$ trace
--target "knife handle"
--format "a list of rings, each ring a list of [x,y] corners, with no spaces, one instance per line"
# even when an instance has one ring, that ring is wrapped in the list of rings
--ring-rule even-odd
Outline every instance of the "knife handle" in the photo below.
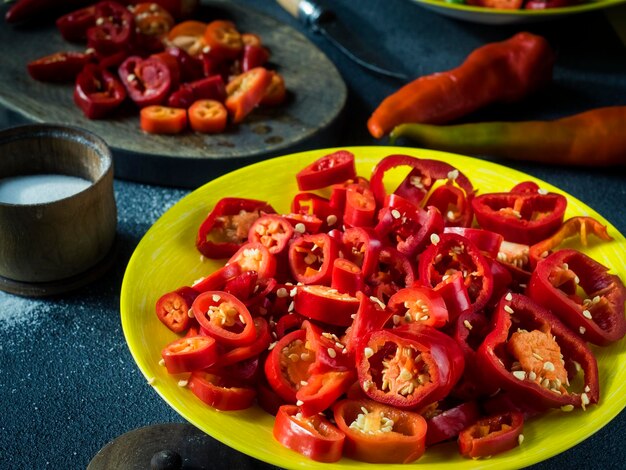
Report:
[[[315,26],[320,19],[325,15],[329,13],[326,9],[315,0],[276,0],[287,12],[307,26]]]

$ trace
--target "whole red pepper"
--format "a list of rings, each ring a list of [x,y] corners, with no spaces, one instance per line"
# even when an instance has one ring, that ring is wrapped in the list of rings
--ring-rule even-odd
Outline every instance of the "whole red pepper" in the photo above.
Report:
[[[544,38],[526,32],[522,32],[505,41],[485,45],[472,52],[461,66],[449,71],[421,77],[406,85],[383,101],[374,112],[368,121],[368,128],[373,137],[381,138],[399,124],[408,123],[424,123],[441,124],[457,119],[494,102],[513,102],[521,99],[548,82],[551,78],[554,54],[548,43]]]

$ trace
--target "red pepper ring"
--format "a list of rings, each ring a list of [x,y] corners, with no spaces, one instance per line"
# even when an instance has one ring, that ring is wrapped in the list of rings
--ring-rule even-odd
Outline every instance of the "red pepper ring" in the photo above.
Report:
[[[519,400],[534,403],[539,407],[584,407],[598,402],[599,396],[598,366],[595,357],[585,342],[578,337],[553,314],[522,294],[506,294],[500,301],[493,315],[491,331],[487,335],[476,354],[476,364],[484,379],[508,392]],[[584,374],[584,383],[577,386],[575,391],[571,385],[579,366]]]
[[[301,170],[296,175],[299,191],[308,191],[323,188],[335,184],[342,183],[347,180],[356,178],[355,156],[352,153],[344,150],[340,150],[333,153],[323,156]]]
[[[127,95],[126,90],[118,78],[108,71],[94,64],[88,62],[76,78],[73,98],[75,103],[83,112],[86,117],[90,119],[100,119],[110,114],[121,105]]]
[[[376,232],[370,228],[364,227],[352,227],[346,229],[342,236],[342,252],[345,258],[359,266],[362,272],[362,275],[366,278],[373,274],[377,267],[379,254],[382,247],[382,244]]]
[[[273,437],[284,446],[297,452],[315,461],[324,462],[337,462],[342,456],[345,434],[334,426],[331,422],[322,415],[316,414],[306,418],[299,412],[299,408],[294,405],[282,405],[277,411],[273,429]]]
[[[349,326],[352,322],[352,317],[357,311],[359,307],[359,302],[357,298],[347,294],[343,294],[333,288],[322,285],[305,285],[297,287],[297,292],[294,299],[294,310],[300,314],[308,318],[332,325],[341,326]]]
[[[356,460],[373,463],[410,463],[420,458],[424,453],[427,428],[426,420],[416,412],[405,411],[380,403],[365,399],[345,399],[336,403],[333,407],[333,415],[338,427],[345,435],[344,454],[348,457]]]
[[[257,317],[253,320],[256,331],[256,338],[252,344],[236,347],[225,352],[220,355],[219,362],[220,367],[228,366],[251,358],[260,354],[267,349],[271,342],[270,330],[268,322],[263,317]]]
[[[467,177],[453,166],[441,161],[428,159],[422,159],[406,155],[389,155],[381,160],[373,170],[370,180],[370,186],[374,194],[378,206],[383,206],[386,194],[383,178],[387,171],[400,166],[408,166],[413,169],[409,175],[394,192],[414,203],[419,203],[425,196],[436,180],[453,179],[465,193],[466,197],[471,197],[474,193],[473,185]]]
[[[515,411],[492,416],[481,419],[471,426],[463,430],[459,435],[458,440],[459,452],[465,457],[472,458],[489,457],[506,451],[514,448],[520,445],[524,419],[522,413]]]
[[[421,408],[445,397],[461,376],[464,364],[462,353],[452,339],[430,327],[422,326],[428,333],[416,334],[412,331],[382,330],[371,332],[365,337],[361,346],[356,351],[356,361],[359,381],[364,392],[372,399],[404,410]]]
[[[387,307],[392,313],[392,320],[395,326],[416,322],[436,328],[440,328],[444,326],[448,323],[448,310],[441,294],[428,287],[422,286],[402,288],[392,296],[387,303]]]
[[[332,277],[332,268],[334,261],[339,256],[339,247],[337,241],[325,233],[318,233],[316,234],[306,234],[292,241],[289,250],[289,266],[292,274],[296,281],[305,284],[318,284],[329,285]]]
[[[275,256],[270,252],[266,246],[258,242],[249,242],[242,245],[236,253],[228,260],[227,264],[238,264],[242,272],[249,271],[256,271],[258,274],[258,280],[272,278],[275,276],[277,268],[277,261]]]
[[[358,291],[362,291],[364,287],[364,282],[362,270],[359,266],[351,261],[344,258],[338,258],[334,260],[331,279],[331,287],[337,290],[341,293],[347,294],[354,297]]]
[[[172,331],[176,333],[181,333],[187,330],[191,322],[188,312],[199,292],[190,287],[184,286],[172,291],[164,294],[157,300],[155,308],[157,316],[161,322],[167,326]]]
[[[191,306],[195,317],[202,328],[219,342],[227,345],[240,346],[251,344],[256,338],[256,329],[250,313],[244,304],[234,296],[226,292],[220,291],[207,291],[199,295]]]
[[[472,205],[476,219],[481,228],[501,234],[506,241],[531,245],[547,238],[555,233],[561,225],[567,205],[567,200],[563,195],[554,193],[541,194],[537,193],[489,193],[480,195],[472,199]]]
[[[205,336],[193,336],[180,338],[170,343],[162,350],[161,354],[169,374],[176,374],[186,372],[191,372],[209,367],[215,363],[218,359],[217,343],[214,338]]]
[[[626,289],[620,278],[616,275],[609,274],[607,268],[583,253],[572,249],[563,249],[552,254],[538,263],[532,274],[527,293],[534,301],[552,311],[573,331],[586,341],[603,346],[619,340],[626,335],[626,322],[624,304],[626,297]]]
[[[427,447],[442,442],[452,439],[457,438],[460,432],[476,422],[480,417],[480,411],[475,401],[468,401],[456,406],[442,411],[427,420],[427,428],[426,443]]]
[[[332,370],[327,372],[312,374],[298,391],[296,397],[302,404],[300,404],[302,415],[306,417],[312,416],[322,412],[333,405],[334,402],[346,392],[355,381],[356,375],[355,370],[337,371]]]
[[[252,199],[230,197],[226,197],[219,200],[200,226],[196,239],[196,248],[205,256],[212,259],[227,258],[231,256],[248,240],[249,230],[253,222],[260,217],[262,213],[275,213],[274,209],[266,202]]]
[[[253,242],[259,242],[266,246],[271,254],[276,254],[281,253],[287,246],[294,234],[294,228],[288,220],[281,216],[274,214],[264,214],[253,222],[248,233],[248,241]]]
[[[473,212],[470,199],[460,187],[454,186],[449,179],[446,183],[434,189],[428,197],[424,204],[426,207],[431,206],[435,207],[440,211],[443,216],[446,226],[455,227],[470,227],[473,220]]]

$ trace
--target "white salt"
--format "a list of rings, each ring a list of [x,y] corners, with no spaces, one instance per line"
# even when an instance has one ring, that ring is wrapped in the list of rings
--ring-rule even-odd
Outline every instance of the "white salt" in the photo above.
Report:
[[[46,203],[59,200],[73,195],[82,191],[91,185],[90,181],[79,177],[57,174],[38,174],[34,175],[22,175],[0,179],[0,202],[12,204],[37,204]]]

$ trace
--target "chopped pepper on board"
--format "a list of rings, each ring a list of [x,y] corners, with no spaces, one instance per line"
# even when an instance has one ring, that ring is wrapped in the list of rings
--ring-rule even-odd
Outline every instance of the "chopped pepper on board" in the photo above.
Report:
[[[419,123],[443,124],[466,115],[491,103],[518,101],[551,80],[554,54],[545,38],[526,32],[520,32],[508,40],[485,45],[473,51],[462,65],[452,70],[420,77],[386,98],[378,107],[369,119],[367,126],[373,137],[381,138],[399,124],[421,122]]]

